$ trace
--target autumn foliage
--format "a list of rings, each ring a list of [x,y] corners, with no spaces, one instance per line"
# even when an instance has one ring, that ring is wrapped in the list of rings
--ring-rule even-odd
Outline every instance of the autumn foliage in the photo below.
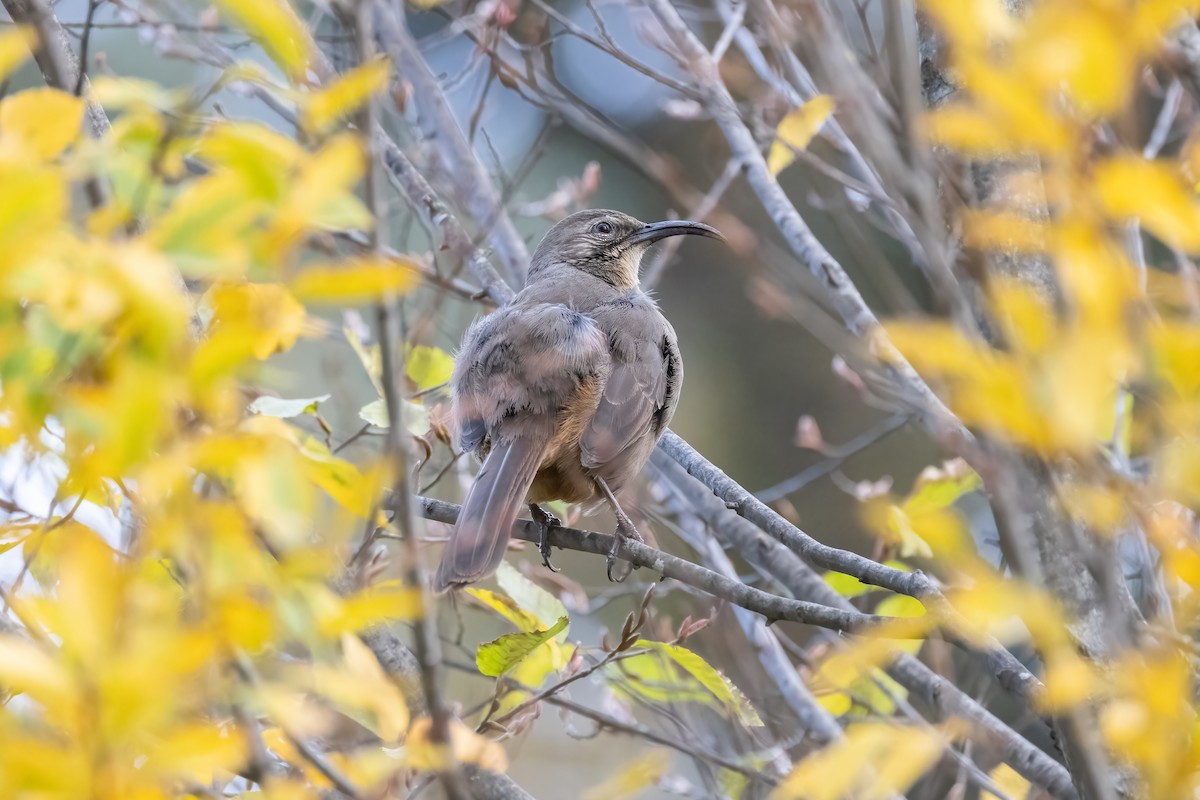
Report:
[[[451,727],[450,746],[436,740],[419,691],[386,668],[366,641],[372,631],[432,615],[434,599],[415,586],[354,563],[365,530],[407,536],[387,515],[397,465],[385,455],[349,461],[310,425],[327,399],[258,396],[266,361],[306,337],[346,336],[381,398],[361,412],[376,431],[389,427],[378,345],[332,327],[311,309],[391,303],[430,276],[423,258],[383,255],[350,235],[375,224],[360,190],[373,152],[351,117],[390,83],[387,59],[329,75],[308,30],[285,0],[220,0],[219,19],[248,33],[277,69],[234,62],[215,81],[257,88],[292,111],[292,131],[200,114],[195,97],[140,80],[96,76],[80,98],[64,87],[24,88],[0,99],[0,447],[27,463],[57,464],[51,513],[5,501],[0,552],[21,548],[25,567],[4,596],[0,632],[0,797],[141,799],[258,794],[288,800],[354,788],[360,798],[394,796],[458,762],[504,772],[508,731],[551,685],[596,674],[629,703],[691,703],[742,731],[760,732],[764,720],[743,691],[690,647],[703,623],[666,637],[646,622],[649,594],[618,637],[577,643],[562,599],[506,563],[494,585],[467,589],[471,610],[506,622],[508,634],[472,645],[479,674],[495,681],[493,700]],[[965,192],[971,170],[992,169],[987,198],[947,212],[967,260],[1037,263],[1038,276],[992,268],[970,301],[982,326],[935,316],[889,320],[867,343],[880,370],[911,364],[968,432],[959,456],[927,469],[911,488],[864,492],[860,515],[886,568],[937,572],[948,603],[934,607],[830,571],[826,583],[894,627],[824,647],[798,670],[820,706],[844,725],[844,738],[799,754],[771,791],[776,799],[893,798],[973,735],[962,719],[918,725],[903,713],[907,693],[885,671],[899,653],[919,654],[929,638],[1033,648],[1039,663],[1033,711],[1048,718],[1090,714],[1102,751],[1146,798],[1183,798],[1200,790],[1195,684],[1200,578],[1200,283],[1191,260],[1200,250],[1200,134],[1150,147],[1128,133],[1176,28],[1196,4],[1163,0],[1043,0],[1016,14],[1000,0],[928,0],[920,5],[944,40],[954,97],[922,117],[919,131],[936,155],[943,193]],[[1106,544],[1134,534],[1155,557],[1153,597],[1127,645],[1101,654],[1080,645],[1074,610],[1028,575],[1014,577],[980,557],[956,501],[990,485],[969,454],[992,447],[1048,466],[1053,501],[1080,536]],[[428,414],[451,363],[442,349],[407,343],[403,430],[441,447]],[[772,177],[785,173],[845,100],[820,94],[784,116],[764,154]],[[587,796],[630,797],[668,772],[667,751],[656,747]],[[30,29],[0,29],[0,83],[28,59],[37,38]],[[982,777],[1009,798],[1041,795],[1013,765],[1000,763]],[[124,541],[107,539],[75,515],[85,501],[121,520]],[[719,770],[727,796],[740,796],[765,758]],[[95,130],[88,103],[107,111],[112,128]],[[347,726],[366,734],[339,743]]]

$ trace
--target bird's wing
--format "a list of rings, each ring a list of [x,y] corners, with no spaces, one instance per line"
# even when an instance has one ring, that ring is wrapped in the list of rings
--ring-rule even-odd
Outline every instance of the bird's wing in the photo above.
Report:
[[[623,309],[627,313],[597,314],[602,327],[609,331],[609,343],[612,366],[597,408],[581,438],[582,459],[585,467],[599,469],[612,462],[642,437],[651,435],[655,441],[668,424],[675,407],[682,375],[682,364],[673,330],[655,307],[649,305]]]
[[[608,362],[607,339],[592,319],[559,304],[540,303],[505,307],[484,318],[468,331],[456,360],[451,383],[454,400],[453,417],[461,449],[474,451],[485,442],[524,434],[527,429],[543,429],[548,422],[552,423],[563,404],[572,398],[584,381],[604,378]]]

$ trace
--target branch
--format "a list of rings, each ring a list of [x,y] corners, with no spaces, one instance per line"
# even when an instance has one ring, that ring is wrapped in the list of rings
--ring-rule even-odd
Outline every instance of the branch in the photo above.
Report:
[[[667,34],[689,63],[702,90],[704,106],[723,133],[734,157],[742,166],[749,183],[792,251],[822,284],[832,305],[849,331],[869,345],[884,351],[884,361],[908,395],[910,404],[927,415],[927,421],[936,433],[952,433],[970,442],[974,437],[948,409],[905,359],[878,335],[881,329],[879,321],[841,265],[817,239],[769,170],[758,144],[743,120],[709,53],[688,27],[668,0],[647,0]]]
[[[35,30],[39,41],[39,46],[33,54],[47,85],[65,92],[80,94],[80,88],[90,88],[69,41],[67,33],[44,0],[0,0],[12,20]],[[94,138],[99,138],[110,130],[110,123],[102,107],[85,96],[88,133]],[[95,209],[107,204],[107,191],[103,184],[94,177],[84,182],[89,201]]]
[[[957,687],[913,656],[901,653],[886,670],[908,691],[930,705],[940,718],[960,718],[969,722],[985,735],[981,739],[996,742],[1003,749],[1005,759],[1023,777],[1044,788],[1056,797],[1073,798],[1075,794],[1068,771]],[[703,518],[726,546],[738,551],[786,588],[793,596],[836,608],[851,610],[853,605],[834,590],[794,552],[747,520],[734,514],[715,497],[693,480],[676,481],[670,470],[681,470],[663,453],[655,453],[653,461],[685,496],[695,512]],[[1036,679],[1017,661],[1016,672],[996,672],[994,663],[990,665],[1000,685],[1019,694],[1021,688],[1038,685]]]
[[[769,621],[792,621],[843,632],[869,636],[882,635],[892,638],[914,638],[901,628],[906,619],[866,614],[852,610],[835,609],[821,604],[780,597],[727,578],[711,570],[638,542],[627,540],[621,546],[619,557],[638,567],[647,567],[655,572],[762,615]],[[607,556],[612,547],[613,535],[555,525],[549,532],[551,545],[565,549]],[[461,507],[456,504],[418,495],[415,499],[420,513],[427,519],[452,525],[456,521]],[[537,543],[541,530],[534,521],[518,519],[512,531],[513,538]]]
[[[394,463],[395,475],[392,496],[395,523],[401,534],[405,556],[404,583],[422,593],[421,612],[414,621],[414,654],[420,666],[423,695],[431,723],[430,740],[446,746],[446,764],[438,772],[450,800],[466,800],[469,794],[457,765],[450,738],[452,715],[444,697],[440,644],[427,582],[424,577],[412,515],[407,434],[397,422],[388,427],[383,456]],[[396,345],[405,341],[401,320],[402,307],[399,297],[386,297],[377,307],[380,346],[381,382],[389,420],[401,420],[404,375],[403,350]],[[382,214],[378,180],[378,161],[382,161],[381,142],[373,134],[378,124],[376,99],[370,98],[359,115],[358,126],[372,155],[365,176],[365,199],[375,222],[368,234],[371,248],[377,252],[385,235],[386,215]],[[376,15],[376,0],[363,0],[358,9],[355,27],[358,42],[360,63],[366,64],[373,55],[375,41],[373,22],[390,14]],[[372,539],[368,536],[359,552],[365,552]]]
[[[451,184],[458,205],[474,218],[483,233],[489,234],[510,284],[522,286],[529,264],[530,254],[495,190],[490,176],[476,157],[451,110],[437,78],[430,69],[400,15],[389,10],[382,10],[375,16],[379,34],[398,74],[411,84],[420,123],[425,139],[437,152],[444,174]]]

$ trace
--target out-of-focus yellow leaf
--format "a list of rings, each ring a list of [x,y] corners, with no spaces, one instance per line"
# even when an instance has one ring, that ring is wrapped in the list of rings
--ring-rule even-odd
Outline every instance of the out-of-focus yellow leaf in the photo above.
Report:
[[[1104,689],[1104,680],[1095,667],[1081,657],[1065,648],[1061,648],[1050,652],[1045,669],[1043,690],[1038,693],[1036,700],[1038,708],[1049,714],[1068,710],[1096,695]]]
[[[405,366],[407,375],[417,386],[420,391],[446,383],[450,379],[454,364],[453,357],[440,348],[422,345],[415,345],[408,350]]]
[[[935,510],[947,508],[964,495],[980,488],[983,484],[980,476],[961,459],[954,459],[944,463],[941,467],[927,466],[920,473],[912,491],[904,504],[905,511],[912,516]]]
[[[1040,353],[1051,343],[1054,330],[1055,313],[1048,298],[1027,283],[1013,278],[997,275],[989,279],[987,290],[989,305],[993,315],[1002,328],[1006,344],[1013,348],[1026,353]]]
[[[70,673],[56,660],[35,644],[15,636],[0,636],[0,687],[12,692],[25,693],[37,701],[59,712],[70,705],[74,695],[73,682]]]
[[[943,734],[935,728],[893,725],[884,723],[859,723],[848,726],[844,738],[807,757],[796,766],[771,795],[771,800],[839,800],[850,797],[860,800],[880,800],[904,793],[939,757],[947,742]]]
[[[244,343],[255,358],[264,359],[275,353],[289,349],[305,330],[306,316],[305,309],[285,287],[277,284],[223,283],[212,288],[207,295],[213,314],[213,335],[233,338]]]
[[[368,518],[374,509],[389,471],[386,464],[379,464],[364,472],[351,463],[331,454],[323,444],[310,437],[302,443],[303,467],[310,480],[320,487],[344,508],[361,517]]]
[[[1165,164],[1130,156],[1122,156],[1104,160],[1094,167],[1094,179],[1097,196],[1110,216],[1118,220],[1139,219],[1145,228],[1168,244],[1184,248],[1190,252],[1200,251],[1200,208],[1193,193],[1180,180],[1173,170]]]
[[[171,730],[163,740],[157,743],[150,758],[150,764],[156,770],[171,776],[188,780],[204,785],[210,784],[214,779],[214,773],[235,773],[247,758],[247,740],[242,732],[235,730],[224,730],[204,723],[192,723]]]
[[[331,636],[345,632],[358,632],[388,620],[411,620],[420,616],[422,612],[422,597],[418,590],[389,582],[378,584],[344,599],[335,615],[319,620],[319,626],[323,635]]]
[[[767,165],[771,175],[776,176],[790,165],[795,159],[794,150],[805,150],[822,126],[835,109],[835,103],[832,97],[825,95],[816,95],[802,106],[789,112],[780,123],[776,132],[776,140],[772,143],[768,156]]]
[[[47,161],[58,156],[80,136],[85,103],[81,98],[53,88],[43,87],[21,91],[0,101],[0,159]]]
[[[968,210],[963,213],[963,240],[968,246],[979,249],[1021,253],[1036,253],[1044,251],[1047,244],[1047,232],[1045,223],[1014,212]]]
[[[988,156],[1007,152],[1011,146],[1010,142],[997,127],[993,118],[981,110],[957,103],[932,110],[922,117],[921,130],[929,141],[969,155]]]
[[[727,678],[710,665],[698,654],[682,646],[647,640],[639,639],[634,647],[638,649],[647,649],[653,652],[639,658],[646,658],[658,655],[666,658],[679,667],[706,690],[717,704],[736,716],[742,724],[755,727],[764,725],[757,712],[740,690]]]
[[[451,719],[449,735],[455,759],[458,763],[472,764],[494,772],[504,772],[507,768],[507,758],[503,749],[500,745],[473,732],[456,719]],[[426,716],[414,722],[409,732],[405,747],[407,764],[413,769],[435,771],[445,768],[448,762],[446,743],[432,741],[432,720]]]
[[[261,44],[267,53],[289,78],[295,81],[303,77],[313,46],[312,41],[305,26],[296,15],[288,0],[217,0],[218,8]]]
[[[145,107],[161,111],[171,110],[186,100],[186,94],[168,89],[150,80],[121,76],[99,75],[89,76],[90,84],[89,97],[107,110],[130,109]]]
[[[364,105],[372,95],[382,91],[387,86],[391,67],[386,59],[378,57],[344,74],[328,85],[306,96],[303,102],[303,120],[306,127],[313,132],[322,132],[335,122]]]
[[[199,277],[226,276],[231,278],[242,275],[250,257],[248,234],[258,222],[265,206],[247,191],[246,183],[237,173],[220,172],[190,183],[180,193],[167,211],[145,234],[147,243],[171,257],[186,274]]]
[[[670,764],[670,753],[660,748],[648,752],[621,767],[617,773],[583,793],[582,800],[622,800],[636,796],[643,790],[654,786],[665,776]]]
[[[569,619],[564,615],[552,626],[545,630],[507,634],[479,646],[476,656],[476,664],[481,674],[493,677],[498,677],[510,671],[536,650],[567,629]]]
[[[305,153],[295,140],[261,124],[249,123],[220,123],[208,128],[197,146],[196,155],[212,165],[227,168],[241,177],[246,190],[253,196],[273,204],[282,201],[289,186],[292,172],[305,157]]]
[[[1059,492],[1059,497],[1064,509],[1071,517],[1084,523],[1092,530],[1101,533],[1114,533],[1127,517],[1129,509],[1126,499],[1117,487],[1105,487],[1076,482],[1064,485]]]
[[[403,261],[362,259],[343,263],[339,265],[322,265],[308,267],[291,281],[290,289],[303,302],[312,304],[357,305],[376,302],[390,295],[404,293],[416,283],[418,274],[414,266]]]
[[[932,16],[956,47],[969,51],[982,50],[994,41],[1002,41],[1012,36],[1018,30],[1015,21],[1001,0],[925,0],[921,8]]]
[[[1105,115],[1116,111],[1126,103],[1133,85],[1137,53],[1126,40],[1128,33],[1119,27],[1119,18],[1102,8],[1055,3],[1037,6],[1025,22],[1015,56],[1016,71],[1052,98],[1064,90],[1087,115]]]
[[[352,228],[367,229],[374,223],[371,214],[352,192],[362,175],[367,160],[359,136],[346,133],[333,137],[315,153],[303,160],[290,192],[278,211],[276,221],[267,239],[275,249],[285,252],[312,229],[343,230]]]
[[[29,28],[21,27],[0,32],[0,83],[8,78],[30,55],[32,49],[37,47],[36,36]]]
[[[1030,786],[1029,781],[1022,777],[1010,766],[1006,763],[1002,763],[990,772],[988,776],[992,783],[1008,797],[1015,799],[1028,797]]]

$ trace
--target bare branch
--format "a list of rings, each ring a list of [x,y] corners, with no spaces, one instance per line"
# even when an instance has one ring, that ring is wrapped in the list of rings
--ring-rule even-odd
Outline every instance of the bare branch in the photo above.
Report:
[[[904,619],[834,609],[820,604],[779,597],[725,577],[703,567],[635,541],[625,541],[618,556],[637,567],[643,567],[762,615],[770,621],[784,620],[868,636],[875,635],[908,638],[907,632],[898,627],[904,623]],[[592,531],[556,526],[550,529],[551,544],[560,548],[606,556],[612,548],[612,536]],[[416,502],[424,518],[449,524],[456,521],[461,506],[432,498],[417,496]],[[512,531],[513,537],[526,541],[537,542],[542,531],[533,521],[518,519]]]
[[[452,185],[458,205],[470,214],[492,241],[510,283],[521,286],[528,268],[530,255],[524,241],[518,233],[493,186],[492,180],[477,159],[453,114],[442,90],[399,14],[383,11],[377,15],[378,32],[397,70],[413,86],[413,97],[426,140],[436,148],[445,175]]]

